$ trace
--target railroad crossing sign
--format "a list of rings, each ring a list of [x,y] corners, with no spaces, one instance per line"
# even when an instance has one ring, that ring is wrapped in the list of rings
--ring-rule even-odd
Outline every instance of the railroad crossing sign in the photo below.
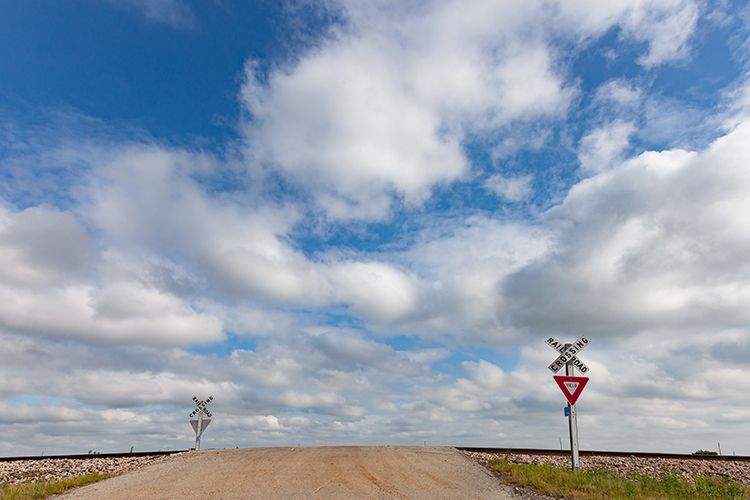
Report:
[[[555,380],[563,392],[569,403],[565,413],[568,417],[572,469],[576,471],[580,467],[576,402],[587,382],[588,377],[575,377],[575,368],[585,374],[590,370],[576,355],[588,345],[589,340],[583,336],[571,344],[561,342],[550,336],[545,342],[560,354],[547,368],[556,374],[561,368],[565,366],[565,376],[554,376]]]
[[[570,404],[570,405],[574,405],[589,380],[587,377],[563,376],[553,376],[555,380]]]
[[[582,335],[574,344],[565,344],[551,337],[547,339],[546,343],[561,354],[548,367],[553,373],[557,373],[564,366],[569,365],[576,368],[584,374],[588,372],[589,368],[576,356],[590,341]]]
[[[197,407],[189,415],[190,421],[189,421],[195,433],[195,449],[200,451],[200,444],[202,435],[205,430],[211,421],[212,414],[207,408],[208,404],[213,400],[213,396],[209,396],[208,400],[198,400],[195,396],[192,398]],[[193,419],[191,418],[197,415],[198,419]],[[204,418],[205,414],[208,418]]]
[[[213,415],[207,410],[207,406],[213,399],[212,395],[206,400],[200,401],[195,396],[192,398],[196,405],[196,409],[192,412],[191,412],[189,416],[192,417],[196,415],[201,412],[205,413],[209,418]]]

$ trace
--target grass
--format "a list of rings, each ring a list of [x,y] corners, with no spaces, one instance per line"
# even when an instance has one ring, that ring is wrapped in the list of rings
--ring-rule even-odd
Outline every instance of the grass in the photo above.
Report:
[[[558,497],[578,499],[608,499],[631,498],[687,500],[688,499],[715,499],[719,500],[740,499],[750,499],[750,488],[737,482],[730,478],[716,479],[694,475],[692,483],[664,470],[659,478],[636,474],[622,477],[615,473],[603,469],[591,471],[574,471],[564,468],[550,465],[514,464],[505,459],[490,461],[490,467],[501,476],[515,484],[529,487],[541,493]]]
[[[0,483],[0,499],[5,500],[25,500],[46,498],[49,496],[62,493],[70,489],[96,482],[111,477],[106,473],[92,473],[87,475],[57,480],[39,481],[15,484]]]

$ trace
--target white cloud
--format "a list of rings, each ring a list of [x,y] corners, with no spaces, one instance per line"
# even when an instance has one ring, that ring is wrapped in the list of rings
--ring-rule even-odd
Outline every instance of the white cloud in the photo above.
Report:
[[[183,0],[108,0],[114,5],[126,8],[131,8],[138,11],[150,22],[161,23],[178,30],[191,29],[196,26],[197,20],[190,6]]]
[[[74,339],[97,343],[117,343],[163,345],[187,345],[218,342],[223,339],[221,322],[217,318],[197,312],[178,298],[170,294],[135,284],[129,283],[97,288],[86,285],[76,285],[41,291],[28,291],[0,286],[0,325],[7,330],[48,337]]]
[[[468,173],[468,162],[461,149],[464,132],[493,128],[513,120],[554,114],[564,110],[570,94],[559,77],[546,47],[542,43],[505,47],[500,35],[492,41],[489,32],[473,33],[474,27],[468,24],[452,30],[443,29],[456,6],[430,6],[425,13],[411,12],[392,27],[375,19],[361,19],[359,11],[349,13],[353,27],[307,55],[291,68],[273,70],[264,85],[255,77],[256,65],[248,65],[248,80],[241,95],[254,120],[247,128],[253,160],[274,166],[288,178],[311,189],[317,201],[331,217],[375,219],[386,217],[394,198],[402,198],[409,204],[421,204],[429,195],[433,186],[461,178]]]
[[[633,13],[628,28],[636,39],[649,41],[649,51],[637,61],[647,69],[662,63],[688,57],[688,42],[695,29],[699,15],[699,9],[695,3],[688,1],[679,0],[668,2],[669,10],[654,14],[653,10],[637,11]],[[648,15],[648,20],[644,19]]]
[[[616,120],[586,134],[580,141],[578,156],[582,170],[586,173],[594,173],[606,171],[619,161],[629,144],[629,138],[636,131],[633,123]]]
[[[421,203],[433,184],[452,180],[466,173],[467,166],[456,137],[441,134],[440,116],[433,110],[423,105],[402,90],[404,83],[396,67],[391,69],[381,53],[363,53],[372,50],[353,42],[353,46],[347,45],[320,53],[305,60],[291,73],[277,73],[272,76],[269,87],[259,87],[251,73],[244,93],[255,120],[250,130],[253,154],[258,161],[278,166],[283,173],[314,188],[319,202],[336,218],[379,218],[388,213],[392,193],[404,196],[409,203]]]
[[[512,202],[517,202],[525,200],[533,194],[532,182],[533,180],[533,175],[525,175],[509,177],[497,174],[487,178],[483,184],[484,188],[497,195],[501,199]]]
[[[650,2],[563,2],[551,8],[544,2],[523,2],[523,6],[505,2],[423,2],[414,5],[388,1],[339,3],[337,12],[344,21],[325,40],[286,66],[272,68],[261,75],[258,64],[249,62],[241,99],[253,119],[246,125],[250,161],[278,170],[287,180],[310,191],[317,203],[329,217],[342,220],[386,218],[394,201],[401,200],[412,206],[425,202],[434,187],[466,177],[470,166],[461,146],[467,137],[486,134],[511,123],[558,116],[565,112],[575,89],[564,80],[564,71],[549,43],[554,34],[585,40],[595,39],[614,26],[622,26],[624,36],[649,42],[649,50],[640,61],[648,67],[684,56],[697,18],[697,7],[690,1],[657,0]]]
[[[723,126],[728,130],[730,130],[737,126],[750,117],[750,73],[745,73],[740,80],[739,84],[734,86],[728,93],[728,116],[724,118]]]
[[[217,318],[195,311],[192,306],[174,294],[144,283],[144,270],[139,269],[139,274],[123,273],[118,277],[117,262],[95,242],[83,225],[72,213],[40,205],[17,212],[5,208],[0,215],[0,326],[11,331],[54,338],[76,339],[102,343],[137,343],[159,345],[184,345],[220,341],[223,337],[221,323]]]
[[[648,51],[638,59],[639,63],[648,69],[663,63],[671,62],[687,56],[689,40],[695,29],[700,9],[696,3],[690,0],[661,0],[642,2],[635,0],[615,2],[600,2],[588,0],[563,1],[559,5],[564,26],[571,26],[584,35],[597,35],[618,24],[622,29],[624,38],[632,37],[636,40],[648,43]]]
[[[623,80],[615,79],[607,82],[599,87],[596,92],[595,99],[600,102],[611,103],[623,106],[633,106],[639,102],[643,93],[641,89]]]
[[[507,345],[517,340],[516,332],[506,327],[504,315],[500,314],[502,298],[497,292],[504,279],[545,253],[548,248],[548,240],[544,230],[523,225],[507,223],[482,217],[474,217],[456,224],[425,231],[414,245],[398,259],[415,272],[421,281],[419,305],[412,316],[404,318],[399,331],[416,333],[425,338],[439,338],[468,343],[483,341],[499,345]]]
[[[214,168],[212,161],[204,156],[150,147],[130,147],[116,153],[112,159],[95,171],[97,176],[86,196],[89,218],[112,245],[130,255],[164,255],[190,269],[194,280],[239,298],[250,298],[274,305],[317,306],[343,304],[364,318],[386,322],[395,321],[411,313],[416,306],[416,282],[409,274],[386,263],[361,258],[355,261],[332,255],[310,259],[290,244],[288,235],[300,218],[295,209],[257,203],[247,206],[242,199],[213,199],[189,176],[191,172]],[[158,265],[168,274],[173,274],[167,263]]]
[[[671,151],[644,153],[610,170],[583,181],[571,190],[564,203],[550,212],[548,223],[562,227],[555,251],[539,262],[522,270],[508,281],[505,296],[514,304],[509,310],[524,327],[538,332],[563,330],[608,335],[630,335],[647,328],[676,328],[685,331],[698,328],[726,329],[745,325],[749,317],[743,303],[750,298],[749,274],[744,256],[750,249],[750,227],[748,223],[750,180],[745,160],[750,139],[750,126],[745,122],[701,152]]]
[[[35,287],[52,286],[73,278],[79,278],[92,272],[96,266],[97,257],[93,242],[80,222],[72,215],[50,207],[38,206],[16,212],[0,207],[0,280],[21,287]]]

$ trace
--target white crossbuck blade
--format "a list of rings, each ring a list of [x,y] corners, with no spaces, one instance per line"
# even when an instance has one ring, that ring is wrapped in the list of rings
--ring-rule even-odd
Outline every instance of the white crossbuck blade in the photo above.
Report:
[[[548,338],[546,342],[550,346],[557,351],[561,353],[548,368],[555,374],[564,366],[569,363],[583,374],[587,373],[589,369],[576,355],[590,342],[586,337],[582,336],[575,342],[569,345],[566,350],[565,344],[558,341],[552,337]]]
[[[189,414],[189,418],[194,416],[201,411],[210,417],[211,415],[206,408],[208,404],[213,400],[213,396],[209,396],[208,400],[198,400],[195,396],[191,399],[196,403],[196,408]]]

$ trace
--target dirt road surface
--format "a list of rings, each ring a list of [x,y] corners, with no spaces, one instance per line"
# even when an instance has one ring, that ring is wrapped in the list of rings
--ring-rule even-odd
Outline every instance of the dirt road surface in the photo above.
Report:
[[[71,499],[358,499],[513,499],[512,487],[503,484],[480,465],[454,449],[439,447],[383,447],[320,447],[211,450],[181,455],[167,461],[147,466],[135,471],[75,490],[58,498]]]

